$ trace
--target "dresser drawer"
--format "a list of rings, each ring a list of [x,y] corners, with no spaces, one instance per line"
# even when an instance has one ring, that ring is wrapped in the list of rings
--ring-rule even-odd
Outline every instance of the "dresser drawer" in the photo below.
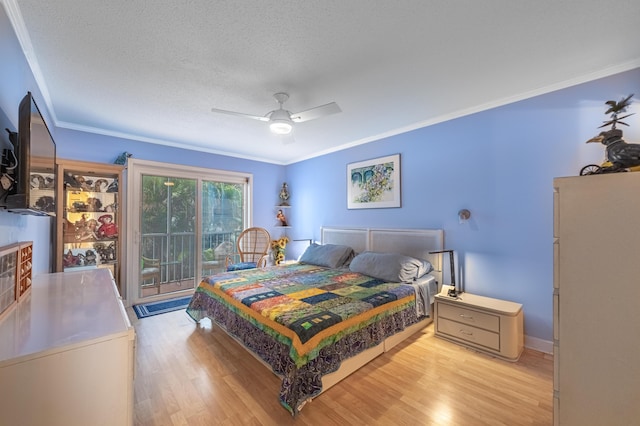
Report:
[[[500,318],[498,315],[494,315],[451,305],[447,303],[439,303],[437,312],[438,318],[444,318],[484,329],[490,331],[498,333],[500,332]]]
[[[439,317],[437,323],[437,331],[455,338],[460,339],[473,344],[482,346],[496,351],[500,351],[500,334],[492,332],[451,320],[445,318]]]

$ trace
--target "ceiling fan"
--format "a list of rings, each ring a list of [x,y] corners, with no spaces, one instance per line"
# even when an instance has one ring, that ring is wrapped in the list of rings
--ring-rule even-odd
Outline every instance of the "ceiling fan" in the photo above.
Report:
[[[293,129],[293,123],[297,123],[311,120],[332,114],[341,112],[340,107],[334,102],[316,107],[297,113],[293,113],[283,108],[283,104],[289,99],[289,94],[281,92],[272,95],[279,105],[278,109],[271,111],[264,116],[259,116],[237,112],[213,108],[210,110],[213,112],[234,115],[271,123],[269,125],[272,132],[279,135],[289,135]]]

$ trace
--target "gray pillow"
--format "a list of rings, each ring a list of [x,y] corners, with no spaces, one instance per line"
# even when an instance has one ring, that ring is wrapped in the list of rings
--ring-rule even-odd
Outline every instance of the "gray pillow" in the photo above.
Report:
[[[305,250],[298,262],[333,268],[339,268],[345,266],[353,257],[354,253],[352,248],[348,246],[330,244],[320,245],[313,243]]]
[[[390,282],[411,282],[434,270],[430,262],[399,254],[389,253],[363,252],[354,257],[350,264],[350,270]]]

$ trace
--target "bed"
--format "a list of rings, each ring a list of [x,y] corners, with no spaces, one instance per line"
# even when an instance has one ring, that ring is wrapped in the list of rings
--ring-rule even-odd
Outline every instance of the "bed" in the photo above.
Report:
[[[197,322],[207,317],[224,330],[283,380],[279,396],[281,404],[295,417],[305,404],[377,356],[389,350],[431,322],[433,297],[437,292],[441,277],[441,258],[428,252],[443,249],[443,230],[416,230],[322,227],[321,232],[321,245],[311,244],[296,263],[248,270],[226,272],[205,277],[198,286],[186,311]]]

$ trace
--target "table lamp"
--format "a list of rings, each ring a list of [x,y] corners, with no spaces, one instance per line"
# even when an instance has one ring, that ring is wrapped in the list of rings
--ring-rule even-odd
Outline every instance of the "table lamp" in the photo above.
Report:
[[[451,285],[454,287],[449,289],[447,295],[451,297],[457,297],[458,292],[456,288],[455,275],[454,251],[455,250],[441,250],[439,251],[432,251],[428,253],[432,254],[436,254],[449,253],[450,268],[451,274]]]

